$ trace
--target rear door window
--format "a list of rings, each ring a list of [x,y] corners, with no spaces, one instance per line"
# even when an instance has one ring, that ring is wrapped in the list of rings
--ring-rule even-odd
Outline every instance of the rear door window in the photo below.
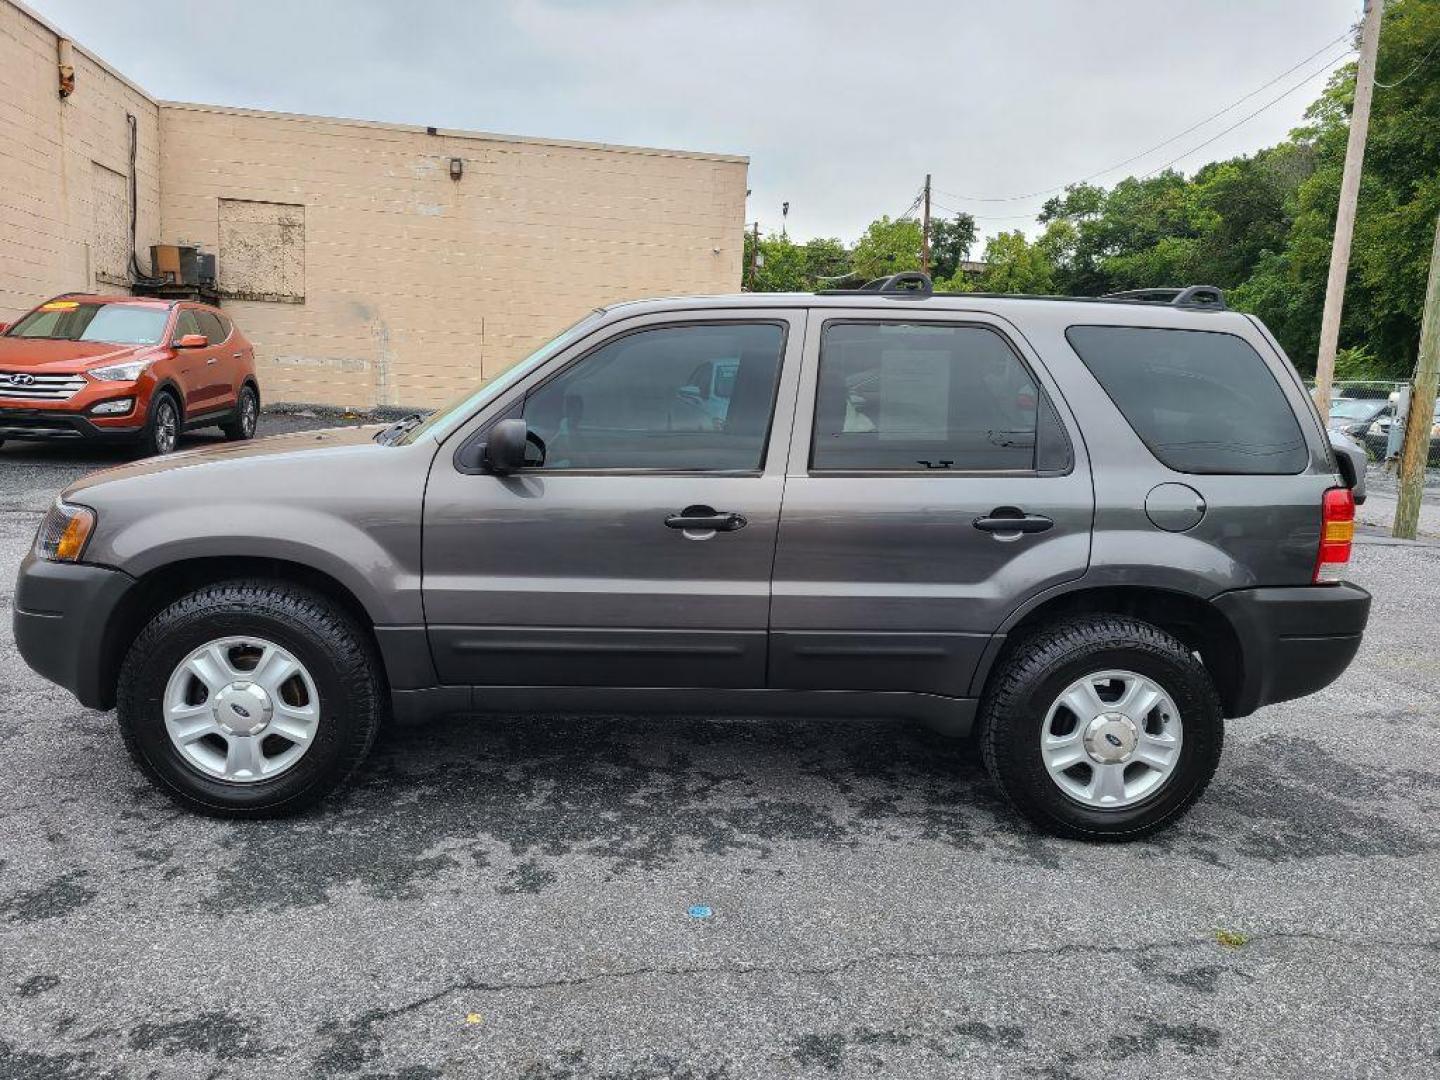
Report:
[[[1049,403],[1021,360],[1000,335],[986,327],[925,322],[864,322],[832,321],[822,333],[811,468],[818,471],[1025,471],[1069,468],[1069,449]]]
[[[1281,388],[1260,355],[1240,337],[1229,333],[1141,327],[1073,326],[1066,331],[1067,340],[1153,455],[1170,470],[1195,474],[1294,474],[1305,470],[1309,457],[1302,430]]]

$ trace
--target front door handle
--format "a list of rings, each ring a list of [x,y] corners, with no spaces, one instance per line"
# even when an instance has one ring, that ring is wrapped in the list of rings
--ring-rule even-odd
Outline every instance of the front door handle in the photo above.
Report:
[[[1027,514],[1016,507],[997,507],[989,515],[976,518],[972,523],[977,530],[1000,534],[1038,533],[1048,530],[1055,524],[1051,518],[1041,515]]]
[[[219,359],[215,357],[211,357],[206,360],[206,366],[217,364]]]
[[[666,517],[664,523],[668,528],[690,531],[736,531],[746,526],[747,520],[743,515],[733,512],[716,511],[709,506],[695,505],[686,508],[679,513]]]

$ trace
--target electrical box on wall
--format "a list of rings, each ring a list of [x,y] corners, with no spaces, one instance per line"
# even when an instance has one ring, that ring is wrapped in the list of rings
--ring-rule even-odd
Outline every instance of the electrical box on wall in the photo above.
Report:
[[[134,278],[128,284],[135,295],[153,296],[171,299],[203,300],[210,303],[218,303],[220,299],[216,291],[217,256],[213,253],[207,253],[192,245],[163,244],[150,246],[150,270],[148,276]]]
[[[198,250],[190,246],[166,245],[151,245],[151,263],[153,275],[169,284],[199,284]]]

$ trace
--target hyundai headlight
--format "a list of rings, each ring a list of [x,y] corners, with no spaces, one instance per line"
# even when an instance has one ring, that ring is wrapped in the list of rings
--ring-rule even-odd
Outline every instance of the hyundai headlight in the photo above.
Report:
[[[93,379],[100,381],[132,382],[139,378],[140,374],[152,364],[152,359],[131,361],[88,370],[87,374]]]
[[[82,554],[96,522],[95,512],[87,507],[70,504],[57,499],[43,520],[37,533],[34,548],[36,556],[49,561],[64,562],[77,562]]]

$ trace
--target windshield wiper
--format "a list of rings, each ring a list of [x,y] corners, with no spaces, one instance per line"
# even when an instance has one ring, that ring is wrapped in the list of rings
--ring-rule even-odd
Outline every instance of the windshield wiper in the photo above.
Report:
[[[384,445],[391,445],[402,435],[413,428],[425,419],[424,413],[412,413],[396,421],[375,434],[374,440]]]

